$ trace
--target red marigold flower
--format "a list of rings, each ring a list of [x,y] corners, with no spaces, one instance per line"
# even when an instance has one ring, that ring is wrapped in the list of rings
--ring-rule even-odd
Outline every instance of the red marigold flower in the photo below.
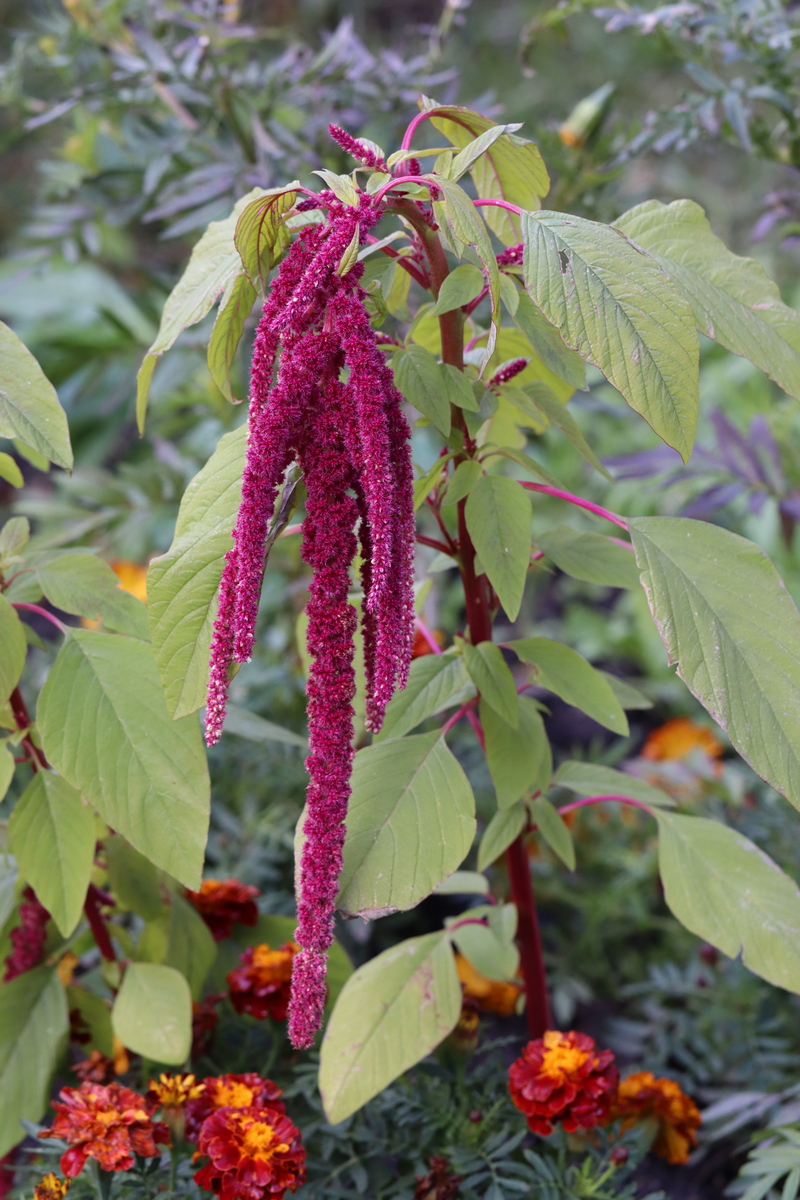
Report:
[[[654,1153],[673,1164],[683,1164],[688,1160],[691,1149],[698,1144],[696,1132],[702,1119],[696,1104],[682,1090],[676,1081],[663,1077],[657,1078],[651,1071],[633,1073],[620,1083],[610,1114],[609,1120],[621,1118],[623,1131],[641,1120],[654,1119],[657,1123],[657,1133],[651,1148]]]
[[[289,1191],[294,1192],[305,1180],[305,1150],[302,1145],[300,1132],[288,1117],[274,1109],[250,1108],[222,1108],[207,1118],[200,1133],[199,1154],[207,1156],[210,1161],[194,1175],[199,1186],[218,1195],[224,1200],[264,1200],[268,1197],[280,1200]]]
[[[203,918],[216,941],[221,941],[231,935],[234,923],[238,923],[253,927],[258,921],[258,911],[254,898],[261,894],[258,889],[233,879],[223,881],[219,880],[204,880],[199,892],[186,891],[186,898]]]
[[[38,1134],[43,1138],[61,1138],[71,1147],[60,1158],[61,1169],[67,1177],[74,1178],[81,1172],[88,1158],[94,1158],[105,1171],[127,1170],[134,1164],[134,1154],[149,1158],[158,1155],[157,1143],[168,1147],[171,1142],[166,1124],[152,1121],[153,1104],[141,1095],[128,1088],[113,1082],[105,1086],[86,1081],[77,1088],[63,1087],[59,1094],[59,1101],[52,1101],[56,1114],[52,1128]]]
[[[186,1107],[186,1127],[185,1136],[188,1141],[197,1142],[203,1123],[211,1114],[223,1108],[246,1109],[270,1109],[279,1114],[285,1113],[285,1105],[280,1099],[283,1091],[273,1082],[254,1073],[226,1074],[215,1077],[207,1077],[199,1085],[202,1089],[199,1095],[188,1100]]]
[[[69,1189],[71,1182],[67,1179],[62,1180],[52,1172],[44,1176],[34,1189],[34,1200],[63,1200]]]
[[[554,1123],[560,1123],[567,1132],[591,1128],[607,1118],[619,1078],[612,1051],[599,1051],[593,1038],[575,1031],[546,1031],[543,1038],[529,1042],[522,1054],[509,1068],[509,1089],[513,1103],[525,1114],[530,1130],[544,1136],[552,1134]]]
[[[300,948],[296,942],[286,942],[278,949],[273,950],[267,943],[245,949],[240,959],[241,965],[227,975],[231,1002],[238,1013],[247,1013],[258,1019],[269,1017],[278,1020],[285,1020],[288,1010],[293,960]]]

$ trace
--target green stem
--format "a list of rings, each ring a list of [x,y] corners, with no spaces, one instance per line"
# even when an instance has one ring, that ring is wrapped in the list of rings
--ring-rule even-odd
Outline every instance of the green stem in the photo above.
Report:
[[[520,965],[526,993],[526,1014],[529,1033],[532,1039],[540,1038],[551,1023],[542,945],[527,853],[522,832],[505,852],[512,900],[518,912],[517,941],[520,953]],[[475,570],[476,552],[466,522],[466,498],[457,504],[459,561],[464,593],[468,627],[472,645],[492,640],[493,609],[491,589],[485,574],[478,575]],[[420,237],[427,257],[435,297],[450,270],[440,237],[426,222],[414,202],[400,199],[387,207],[406,218]],[[463,371],[464,314],[460,308],[439,316],[442,348],[442,361]],[[463,434],[465,450],[454,458],[456,464],[476,454],[476,448],[469,438],[461,409],[451,405],[451,424]]]

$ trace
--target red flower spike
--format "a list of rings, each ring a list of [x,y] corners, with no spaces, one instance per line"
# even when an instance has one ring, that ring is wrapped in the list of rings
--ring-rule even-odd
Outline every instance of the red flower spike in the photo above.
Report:
[[[619,1078],[612,1051],[598,1051],[593,1038],[575,1031],[565,1032],[547,1031],[542,1038],[529,1042],[522,1054],[509,1068],[509,1089],[513,1103],[525,1114],[529,1128],[542,1136],[550,1136],[556,1123],[560,1123],[567,1132],[592,1128],[607,1119]]]
[[[243,884],[233,878],[225,881],[215,880],[204,880],[199,892],[186,891],[185,896],[206,923],[214,938],[218,942],[230,937],[235,922],[252,928],[258,921],[258,910],[254,899],[261,894],[258,889],[250,885]]]
[[[89,1158],[95,1159],[104,1171],[126,1171],[134,1164],[134,1155],[153,1157],[160,1154],[158,1144],[169,1147],[170,1139],[166,1124],[152,1120],[153,1104],[138,1093],[117,1083],[102,1085],[87,1081],[77,1088],[65,1087],[61,1089],[58,1100],[52,1102],[56,1115],[51,1129],[40,1132],[40,1138],[58,1138],[67,1142],[70,1148],[61,1156],[60,1165],[65,1176],[73,1178],[80,1174]]]
[[[202,1127],[207,1118],[220,1109],[268,1109],[280,1114],[285,1113],[285,1105],[280,1099],[282,1092],[273,1082],[254,1073],[242,1073],[208,1077],[201,1081],[201,1093],[195,1098],[190,1098],[186,1105],[186,1123],[185,1136],[187,1141],[197,1142]]]
[[[238,1013],[246,1013],[258,1019],[272,1018],[279,1021],[285,1019],[288,1011],[293,958],[300,948],[295,942],[286,942],[278,949],[272,950],[267,943],[247,948],[240,957],[240,965],[227,975],[231,1002]]]
[[[195,1175],[195,1180],[201,1188],[213,1192],[224,1200],[280,1200],[289,1191],[294,1192],[305,1180],[305,1152],[297,1127],[283,1114],[276,1111],[256,1108],[221,1108],[206,1119],[200,1132],[199,1153],[210,1160]]]
[[[328,124],[328,131],[333,140],[337,142],[347,153],[367,167],[382,172],[388,171],[388,166],[384,158],[380,157],[369,147],[335,124]]]
[[[487,387],[492,388],[499,387],[507,383],[526,368],[529,360],[526,358],[519,358],[509,363],[494,374],[489,381]]]
[[[24,889],[22,902],[20,906],[20,925],[11,931],[10,938],[13,949],[6,959],[3,981],[8,982],[41,963],[46,935],[46,927],[50,917],[49,912],[41,905],[32,888],[29,886]]]

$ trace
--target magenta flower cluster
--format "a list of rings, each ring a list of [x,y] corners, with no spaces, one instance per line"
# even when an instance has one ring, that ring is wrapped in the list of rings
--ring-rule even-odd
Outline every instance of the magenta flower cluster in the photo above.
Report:
[[[8,982],[39,964],[42,958],[46,936],[46,926],[51,916],[37,898],[32,888],[28,886],[23,893],[23,900],[20,906],[20,924],[10,932],[12,950],[5,961],[4,982]]]
[[[349,599],[352,561],[360,554],[363,597],[360,614],[364,645],[368,728],[378,731],[389,699],[407,681],[414,630],[413,583],[414,516],[409,431],[394,382],[372,330],[359,281],[364,269],[351,255],[381,215],[381,207],[365,194],[357,207],[342,204],[330,193],[323,194],[327,220],[304,227],[282,263],[267,298],[254,341],[247,450],[241,504],[223,574],[212,642],[206,725],[207,743],[216,743],[222,730],[231,662],[248,662],[252,653],[265,556],[265,545],[282,478],[293,460],[301,466],[307,494],[302,555],[313,571],[308,608],[308,648],[313,660],[308,684],[309,778],[296,937],[301,949],[294,959],[288,1030],[295,1047],[309,1047],[322,1020],[328,948],[331,944],[353,758],[354,638],[360,617]]]

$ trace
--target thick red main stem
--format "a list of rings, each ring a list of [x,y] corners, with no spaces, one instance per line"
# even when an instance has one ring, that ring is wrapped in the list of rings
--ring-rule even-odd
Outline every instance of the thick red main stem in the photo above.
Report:
[[[529,1032],[532,1039],[541,1038],[546,1030],[552,1027],[542,946],[528,857],[523,837],[519,836],[506,851],[506,860],[511,887],[512,899],[516,906],[518,914],[518,925],[517,938],[520,951],[520,963],[526,994],[526,1015]]]

